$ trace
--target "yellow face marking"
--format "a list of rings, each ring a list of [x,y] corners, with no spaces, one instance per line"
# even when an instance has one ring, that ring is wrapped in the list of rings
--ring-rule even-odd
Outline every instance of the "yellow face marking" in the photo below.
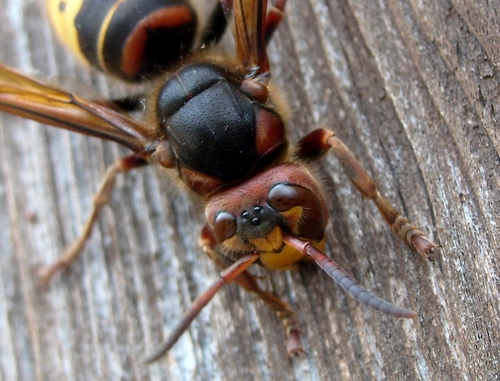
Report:
[[[272,250],[265,250],[263,246],[258,246],[259,249],[264,250],[260,255],[260,260],[263,265],[269,269],[274,270],[288,270],[293,269],[295,263],[305,258],[303,254],[287,245],[283,246],[283,242],[281,236],[281,230],[278,228],[274,228],[279,230],[279,234],[280,238],[279,241],[273,241],[273,244],[269,245]],[[313,244],[315,247],[324,252],[324,246],[325,242],[324,239]],[[278,252],[273,249],[279,246],[283,248]]]
[[[275,227],[267,237],[263,238],[254,238],[249,240],[257,249],[259,251],[267,251],[275,253],[282,250],[283,244],[282,233],[280,227]]]
[[[288,226],[289,224],[289,229],[293,232],[294,232],[298,229],[298,225],[304,213],[304,208],[300,206],[296,206],[286,211],[281,213],[281,214],[287,218]]]
[[[293,269],[295,263],[299,261],[305,257],[301,253],[285,244],[282,251],[278,253],[274,252],[264,252],[260,254],[260,260],[265,267],[272,270],[288,270]]]

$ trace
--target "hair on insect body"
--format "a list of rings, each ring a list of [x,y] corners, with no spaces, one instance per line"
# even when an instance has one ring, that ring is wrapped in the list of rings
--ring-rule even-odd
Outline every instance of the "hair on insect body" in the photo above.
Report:
[[[0,110],[68,130],[116,142],[134,152],[109,167],[81,235],[58,261],[44,269],[42,276],[46,281],[73,262],[83,250],[99,212],[108,202],[116,178],[119,174],[150,164],[156,164],[175,172],[182,183],[204,202],[206,222],[200,237],[201,248],[222,270],[220,278],[195,300],[166,340],[150,355],[144,358],[145,363],[156,360],[171,348],[193,320],[224,284],[234,282],[261,298],[278,316],[287,332],[287,351],[292,355],[302,351],[301,324],[296,314],[287,303],[261,288],[256,279],[247,269],[256,262],[272,270],[287,270],[305,258],[310,258],[354,298],[373,309],[394,317],[415,318],[416,313],[378,298],[366,290],[324,253],[325,231],[329,217],[327,196],[313,166],[315,162],[331,151],[338,158],[350,180],[363,197],[374,202],[383,217],[399,238],[425,257],[431,259],[436,245],[396,210],[379,192],[373,180],[340,139],[328,129],[313,130],[294,145],[289,142],[283,115],[288,113],[271,83],[271,69],[265,46],[284,15],[286,0],[278,0],[269,7],[266,0],[224,0],[217,3],[202,31],[198,27],[196,14],[186,1],[172,1],[164,9],[151,0],[143,12],[151,11],[151,17],[144,15],[135,23],[129,21],[130,11],[120,9],[115,1],[103,2],[101,7],[90,1],[75,10],[71,1],[48,2],[57,32],[69,38],[68,44],[94,66],[128,81],[136,81],[161,76],[146,102],[148,113],[156,118],[153,122],[134,120],[111,103],[90,101],[19,73],[5,66],[0,66]],[[235,55],[219,56],[206,47],[216,44],[225,30],[226,19],[230,19],[235,43]],[[114,29],[120,20],[133,27],[130,34],[123,34],[122,26]],[[63,29],[78,19],[79,30]],[[159,74],[168,69],[175,71],[166,77]],[[183,41],[172,49],[171,41]],[[167,51],[169,56],[157,56],[160,51]],[[92,28],[95,22],[103,28]]]

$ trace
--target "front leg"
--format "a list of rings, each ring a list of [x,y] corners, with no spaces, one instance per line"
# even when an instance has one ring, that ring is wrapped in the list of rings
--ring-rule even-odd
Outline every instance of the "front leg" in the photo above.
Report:
[[[255,294],[269,307],[275,312],[282,323],[285,329],[287,336],[287,353],[292,356],[304,351],[301,340],[300,334],[303,332],[301,328],[301,323],[296,314],[287,303],[283,301],[271,293],[262,289],[257,282],[256,277],[244,270],[234,281],[246,290]],[[219,254],[215,249],[217,244],[214,235],[210,228],[206,225],[203,230],[200,239],[200,244],[204,251],[209,257],[219,268],[223,269],[227,268],[233,264],[232,260]]]
[[[392,206],[390,202],[380,194],[375,183],[362,166],[341,140],[337,138],[333,132],[325,129],[320,129],[314,131],[306,136],[298,143],[296,155],[300,158],[307,161],[313,161],[324,155],[327,151],[331,149],[340,161],[353,184],[364,197],[373,201],[388,224],[403,241],[416,250],[423,256],[430,260],[434,260],[434,249],[438,246],[427,238],[424,233],[402,216],[400,212]]]

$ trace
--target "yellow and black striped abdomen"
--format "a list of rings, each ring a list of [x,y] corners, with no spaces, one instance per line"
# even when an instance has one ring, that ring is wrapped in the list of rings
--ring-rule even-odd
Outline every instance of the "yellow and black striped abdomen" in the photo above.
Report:
[[[95,67],[129,81],[138,81],[145,78],[152,78],[192,49],[196,33],[197,19],[195,12],[185,0],[48,0],[50,16],[55,30],[70,48],[82,58]]]

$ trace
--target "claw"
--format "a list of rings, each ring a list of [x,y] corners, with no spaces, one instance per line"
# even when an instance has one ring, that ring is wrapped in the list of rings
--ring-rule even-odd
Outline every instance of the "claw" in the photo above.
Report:
[[[434,249],[440,247],[422,234],[414,234],[409,236],[407,239],[411,244],[416,251],[424,257],[431,261],[434,261],[435,257]]]
[[[291,329],[288,333],[287,349],[287,353],[290,357],[294,357],[299,355],[300,353],[304,353],[305,351],[302,344],[301,338],[302,330],[298,329]]]

